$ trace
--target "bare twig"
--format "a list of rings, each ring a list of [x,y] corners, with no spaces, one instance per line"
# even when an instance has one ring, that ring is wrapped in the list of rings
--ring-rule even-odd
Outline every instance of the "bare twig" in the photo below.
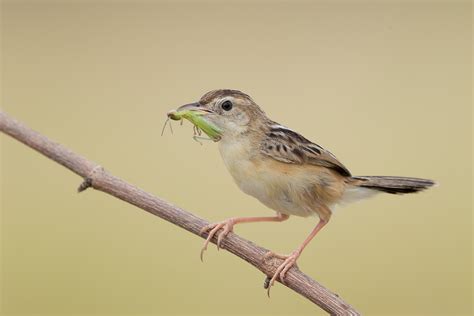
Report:
[[[112,175],[100,166],[69,150],[63,146],[32,130],[0,111],[0,130],[51,159],[62,165],[85,179],[78,189],[79,192],[91,187],[109,194],[136,206],[146,211],[170,222],[198,236],[201,229],[210,223],[205,220],[194,215],[144,191]],[[300,271],[297,267],[293,267],[287,274],[285,282],[287,286],[316,304],[329,313],[335,315],[360,315],[357,311],[339,297]],[[282,260],[276,258],[263,262],[262,257],[268,250],[234,234],[230,233],[223,241],[222,247],[237,256],[254,266],[268,276],[272,276]],[[216,237],[211,242],[216,243]]]

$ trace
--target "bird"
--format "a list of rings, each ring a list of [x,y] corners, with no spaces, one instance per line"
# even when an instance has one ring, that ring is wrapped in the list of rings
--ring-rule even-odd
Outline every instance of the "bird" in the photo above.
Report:
[[[259,222],[284,222],[291,216],[314,217],[319,219],[313,229],[303,242],[294,251],[287,255],[282,255],[271,252],[266,253],[262,259],[266,260],[275,257],[283,260],[269,281],[268,292],[277,279],[284,284],[287,272],[294,266],[305,248],[330,220],[336,206],[368,198],[380,192],[392,194],[403,194],[419,192],[436,184],[433,180],[409,177],[383,176],[354,176],[332,153],[293,130],[270,119],[258,104],[247,94],[238,90],[228,89],[217,89],[205,93],[198,102],[189,103],[169,112],[167,117],[177,120],[184,117],[200,128],[213,140],[217,143],[220,154],[227,169],[238,187],[245,193],[255,198],[277,213],[273,216],[243,217],[234,217],[205,226],[201,231],[201,235],[209,233],[201,250],[201,259],[211,239],[217,234],[217,249],[221,247],[222,242],[237,224]]]

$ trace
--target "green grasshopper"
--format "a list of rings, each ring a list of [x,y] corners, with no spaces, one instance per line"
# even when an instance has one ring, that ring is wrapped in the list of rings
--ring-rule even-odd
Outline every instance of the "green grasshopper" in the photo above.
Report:
[[[166,125],[170,120],[181,121],[181,125],[184,119],[189,121],[193,124],[194,134],[193,139],[198,142],[202,144],[199,140],[208,140],[219,141],[221,137],[221,130],[217,126],[205,119],[205,113],[197,111],[186,110],[178,111],[173,110],[167,113],[168,118],[166,121],[162,131],[162,135]],[[210,139],[201,137],[201,131],[205,133]],[[171,123],[170,126],[171,129]]]

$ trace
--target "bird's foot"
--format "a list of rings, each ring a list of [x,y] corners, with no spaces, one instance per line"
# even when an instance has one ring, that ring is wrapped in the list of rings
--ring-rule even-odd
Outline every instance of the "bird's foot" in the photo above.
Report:
[[[268,296],[270,296],[270,290],[277,278],[285,285],[285,277],[288,270],[294,266],[298,267],[297,266],[296,262],[300,255],[302,251],[297,250],[288,255],[282,255],[274,253],[270,251],[264,255],[263,260],[265,261],[271,258],[278,258],[285,261],[279,265],[275,272],[273,276],[268,283],[267,292]]]
[[[218,235],[218,239],[216,244],[218,251],[221,247],[222,239],[227,236],[229,232],[233,231],[233,227],[235,223],[234,219],[228,219],[221,222],[215,223],[210,224],[201,229],[200,234],[201,235],[207,232],[209,232],[203,247],[200,254],[201,261],[203,261],[203,255],[206,250],[208,245],[210,241],[217,232],[222,228],[222,232]]]

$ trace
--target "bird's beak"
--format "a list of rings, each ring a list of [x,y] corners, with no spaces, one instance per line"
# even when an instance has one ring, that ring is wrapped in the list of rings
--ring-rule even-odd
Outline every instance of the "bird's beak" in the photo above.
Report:
[[[203,109],[201,107],[200,109],[200,104],[197,102],[192,103],[186,104],[180,107],[176,110],[177,112],[184,111],[198,111]]]
[[[182,116],[183,113],[195,113],[201,115],[212,113],[214,112],[201,106],[198,102],[193,102],[195,103],[184,104],[186,105],[181,106],[177,109],[169,112],[167,114],[168,117],[174,120],[179,120],[182,118],[187,118]]]

